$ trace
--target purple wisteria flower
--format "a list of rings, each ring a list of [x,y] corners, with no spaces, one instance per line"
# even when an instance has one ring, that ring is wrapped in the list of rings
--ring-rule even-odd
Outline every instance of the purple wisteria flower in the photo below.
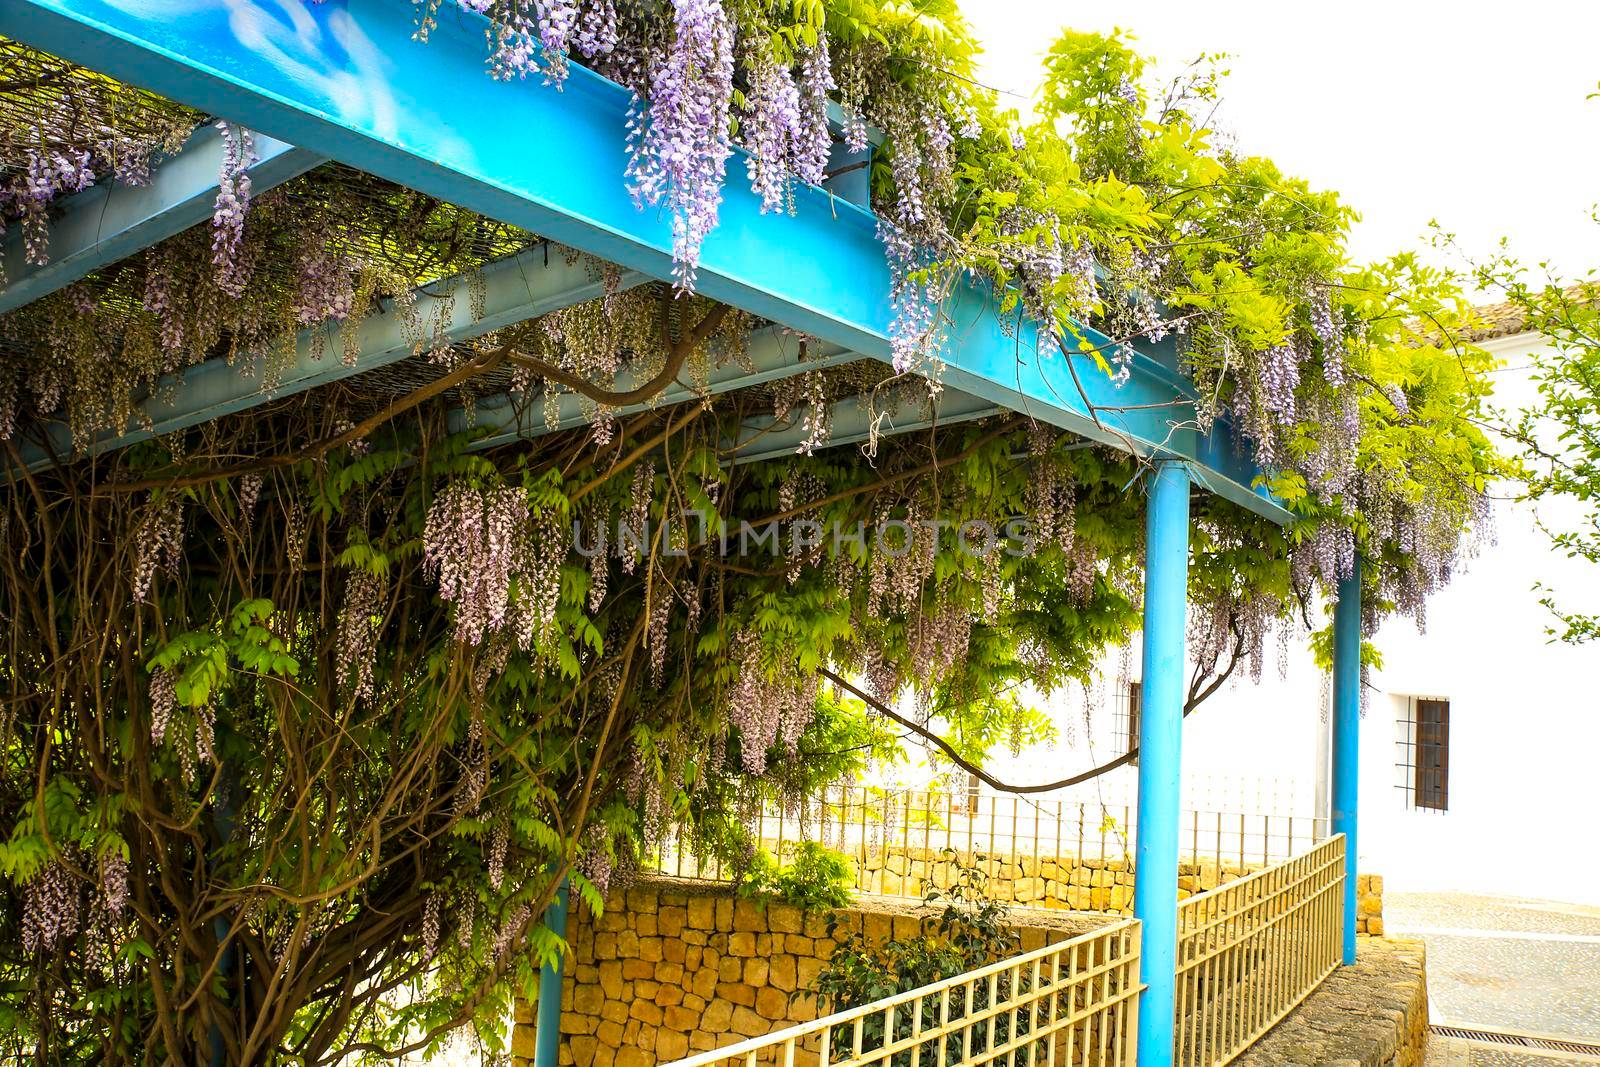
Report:
[[[802,52],[798,82],[767,47],[756,47],[746,62],[749,83],[741,125],[752,189],[761,199],[763,211],[782,210],[787,200],[791,175],[816,185],[822,183],[833,139],[827,123],[828,92],[833,88],[826,37],[820,37],[817,46]]]
[[[608,56],[616,50],[619,39],[617,11],[613,0],[593,0],[584,6],[574,41],[574,48],[585,58]]]
[[[578,0],[540,0],[537,4],[539,38],[543,48],[545,63],[545,82],[560,87],[565,80],[568,70],[567,55],[572,36],[578,20]]]
[[[674,0],[673,36],[665,56],[651,76],[648,102],[630,117],[628,136],[632,156],[628,169],[631,191],[639,205],[666,205],[672,217],[675,277],[679,291],[692,291],[704,239],[716,225],[727,159],[731,153],[729,130],[734,71],[732,29],[719,0]]]
[[[824,179],[833,137],[828,126],[828,106],[829,92],[836,87],[831,68],[828,39],[825,34],[819,33],[816,46],[801,53],[799,74],[801,121],[794,147],[794,172],[805,182],[820,184]]]
[[[225,151],[219,171],[218,187],[213,218],[213,262],[218,269],[217,282],[219,289],[234,298],[242,295],[250,279],[250,273],[244,252],[244,228],[251,192],[251,181],[248,168],[257,161],[252,133],[247,129],[219,121],[218,128],[224,137]]]
[[[744,145],[748,152],[747,165],[752,190],[761,200],[763,211],[780,211],[784,207],[793,148],[801,133],[802,120],[799,92],[788,70],[783,68],[769,50],[763,49],[752,56],[748,65],[749,83],[742,126]]]

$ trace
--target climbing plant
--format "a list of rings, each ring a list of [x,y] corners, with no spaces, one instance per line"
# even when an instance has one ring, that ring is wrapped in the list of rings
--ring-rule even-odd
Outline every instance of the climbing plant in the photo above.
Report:
[[[0,554],[0,813],[0,1051],[54,1063],[161,1061],[336,1063],[432,1052],[463,1027],[497,1049],[509,1003],[561,945],[541,919],[563,877],[592,910],[681,822],[693,847],[734,865],[751,862],[748,820],[761,802],[806,795],[884,747],[889,729],[933,736],[966,761],[1039,725],[1013,694],[1082,682],[1139,624],[1145,461],[1012,415],[829,449],[829,406],[862,394],[874,405],[925,403],[939,389],[948,298],[958,284],[991,288],[1027,359],[1090,355],[1086,371],[1123,378],[1146,348],[1178,360],[1198,389],[1170,414],[1176,429],[1233,421],[1296,521],[1285,528],[1206,493],[1195,500],[1191,705],[1260,663],[1272,629],[1317,625],[1316,601],[1362,556],[1370,616],[1419,609],[1469,542],[1496,459],[1474,424],[1488,357],[1450,341],[1461,301],[1453,282],[1406,255],[1372,267],[1350,263],[1340,244],[1351,215],[1335,198],[1217,142],[1204,123],[1219,86],[1205,67],[1161,86],[1123,38],[1066,34],[1050,53],[1038,114],[1025,120],[974,83],[971,38],[949,2],[463,3],[486,27],[490,73],[551,93],[582,64],[634,90],[628,182],[644,207],[674,218],[673,283],[625,289],[619,271],[432,200],[333,168],[253,198],[247,132],[230,127],[215,219],[2,319]],[[809,366],[787,381],[713,396],[711,370],[744,360],[752,329],[787,345],[805,367],[810,343],[694,293],[696,257],[735,159],[771,210],[821,175],[834,142],[863,150],[877,132],[871,187],[895,287],[894,365]],[[195,363],[230,360],[270,388],[297,345],[329,345],[378,312],[402,316],[411,360],[120,449],[70,454],[139,420],[139,403]],[[541,248],[593,272],[598,299],[458,345],[409,308],[492,260]],[[798,454],[741,464],[735,443],[768,418],[807,430]],[[69,130],[46,141],[45,161],[78,150]],[[41,204],[0,203],[7,221],[44,208]],[[3,186],[34,163],[6,156]],[[419,38],[441,12],[419,5]]]

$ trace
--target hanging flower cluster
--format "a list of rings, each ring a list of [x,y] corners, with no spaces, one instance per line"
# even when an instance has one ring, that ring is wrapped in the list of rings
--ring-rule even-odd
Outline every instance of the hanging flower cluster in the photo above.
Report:
[[[91,152],[85,149],[64,148],[56,151],[30,150],[27,168],[0,188],[0,207],[21,217],[24,237],[25,259],[30,264],[43,265],[49,262],[48,206],[59,196],[84,190],[97,180]],[[141,179],[147,175],[134,175]]]
[[[183,503],[180,495],[172,494],[149,506],[142,521],[136,546],[135,569],[132,582],[134,600],[145,600],[149,595],[158,567],[174,578],[183,559]]]
[[[100,864],[100,887],[103,906],[110,916],[116,919],[122,918],[127,910],[129,902],[129,868],[127,859],[119,852],[112,851],[102,857]]]
[[[489,883],[492,888],[498,890],[503,884],[509,847],[509,832],[504,820],[495,820],[490,836],[486,868]]]
[[[973,621],[972,613],[954,598],[939,596],[936,610],[919,612],[910,618],[908,642],[912,675],[920,694],[927,694],[934,686],[948,678],[953,669],[965,663]]]
[[[792,157],[794,174],[802,181],[817,185],[823,182],[833,143],[833,136],[828,124],[829,93],[837,87],[832,72],[828,38],[825,32],[818,32],[815,45],[803,48],[800,55],[798,75],[799,93],[799,129],[793,133]]]
[[[880,507],[875,526],[880,544],[879,550],[873,553],[869,562],[867,601],[868,609],[875,614],[912,614],[920,610],[925,581],[933,574],[936,562],[939,538],[934,528],[923,521],[926,516],[919,501],[912,501],[902,519],[887,502]]]
[[[1036,539],[1043,544],[1055,545],[1065,552],[1071,552],[1075,545],[1076,531],[1076,486],[1071,474],[1061,469],[1053,454],[1057,434],[1046,427],[1035,424],[1029,427],[1030,476],[1029,483],[1030,519]]]
[[[768,751],[776,742],[791,750],[815,714],[819,683],[817,675],[809,672],[799,677],[775,681],[770,676],[759,636],[744,630],[735,639],[734,654],[738,667],[737,679],[726,700],[728,720],[740,731],[740,751],[743,767],[749,774],[760,776],[766,772]]]
[[[535,515],[525,490],[506,484],[483,489],[463,481],[452,481],[437,495],[428,510],[423,536],[423,557],[425,572],[438,583],[440,597],[455,606],[455,637],[465,645],[480,646],[491,638],[504,637],[524,652],[533,648],[551,631],[560,590],[560,568],[570,549],[570,532],[548,515]]]
[[[756,45],[744,63],[750,83],[741,120],[742,146],[749,152],[746,163],[752,190],[761,200],[763,211],[783,211],[789,199],[791,176],[813,184],[822,183],[832,141],[827,124],[828,92],[834,87],[825,35],[819,35],[818,45],[802,54],[798,82],[770,47]]]
[[[155,670],[151,676],[148,692],[151,714],[151,744],[160,745],[164,739],[171,723],[173,712],[177,703],[176,680],[171,670],[163,667]]]
[[[22,923],[22,947],[24,952],[36,955],[51,955],[64,946],[78,933],[82,902],[81,886],[62,863],[51,861],[26,885]]]
[[[356,281],[360,271],[359,265],[338,248],[332,233],[320,239],[312,238],[301,252],[296,264],[298,283],[293,305],[294,321],[301,326],[310,326],[329,321],[343,321],[355,315],[357,298]],[[345,353],[346,366],[352,364],[355,353],[353,349]]]
[[[21,222],[26,262],[35,266],[49,263],[49,210],[55,201],[107,178],[127,186],[142,186],[149,182],[152,155],[176,152],[197,124],[199,116],[168,101],[101,77],[59,59],[23,48],[14,41],[0,41],[0,59],[12,87],[0,116],[0,206],[0,235],[10,223]]]
[[[575,865],[579,874],[589,880],[603,899],[607,895],[615,866],[612,856],[608,833],[601,825],[591,825],[585,834]]]
[[[531,505],[522,489],[505,485],[484,490],[463,482],[452,482],[436,497],[429,509],[424,534],[424,563],[429,575],[437,580],[440,596],[455,606],[456,637],[466,645],[481,645],[489,635],[506,629],[512,614],[512,581],[528,568],[525,530]]]
[[[340,611],[336,652],[340,685],[353,699],[369,699],[374,691],[374,664],[376,660],[376,645],[383,621],[385,586],[383,579],[365,570],[354,570],[349,573],[345,585],[344,603]]]
[[[425,962],[432,960],[437,953],[441,929],[442,895],[440,891],[436,890],[429,894],[423,917],[422,932],[423,958]]]
[[[647,102],[636,103],[627,128],[631,158],[628,169],[633,195],[641,205],[665,205],[672,215],[674,274],[680,291],[692,291],[703,241],[716,225],[726,162],[732,150],[729,135],[734,67],[732,29],[719,0],[673,0],[673,34],[665,56],[652,73]]]
[[[251,180],[248,168],[257,161],[252,133],[246,129],[219,121],[225,147],[218,179],[218,190],[213,218],[212,261],[217,268],[217,286],[226,296],[238,298],[250,281],[250,263],[243,258],[245,222],[251,196]]]
[[[761,49],[748,64],[750,87],[745,95],[746,107],[741,123],[744,145],[748,151],[747,165],[752,189],[761,200],[763,211],[781,211],[785,204],[792,154],[801,129],[801,116],[798,90],[788,71],[784,70],[770,50]]]

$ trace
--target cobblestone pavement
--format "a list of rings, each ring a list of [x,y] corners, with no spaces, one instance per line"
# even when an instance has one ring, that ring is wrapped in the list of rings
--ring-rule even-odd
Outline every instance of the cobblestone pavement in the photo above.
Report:
[[[1403,893],[1390,891],[1384,897],[1386,924],[1414,928],[1473,929],[1600,937],[1600,907],[1450,893]]]
[[[1600,908],[1449,893],[1423,894],[1393,892],[1385,896],[1385,921],[1388,932],[1423,939],[1427,948],[1428,981],[1435,1023],[1562,1036],[1600,1044]],[[1600,1063],[1595,1060],[1434,1039],[1427,1067],[1517,1067],[1525,1065]]]
[[[1599,1063],[1599,1060],[1561,1055],[1545,1055],[1527,1050],[1509,1050],[1490,1047],[1464,1041],[1442,1039],[1435,1037],[1430,1040],[1424,1067],[1571,1067]]]

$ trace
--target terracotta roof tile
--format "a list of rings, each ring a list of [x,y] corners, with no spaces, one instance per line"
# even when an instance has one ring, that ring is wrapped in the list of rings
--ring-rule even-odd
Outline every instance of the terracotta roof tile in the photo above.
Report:
[[[1513,303],[1508,301],[1474,307],[1474,312],[1479,321],[1478,325],[1460,331],[1462,340],[1474,344],[1498,338],[1511,336],[1524,332],[1526,317],[1522,309]]]

